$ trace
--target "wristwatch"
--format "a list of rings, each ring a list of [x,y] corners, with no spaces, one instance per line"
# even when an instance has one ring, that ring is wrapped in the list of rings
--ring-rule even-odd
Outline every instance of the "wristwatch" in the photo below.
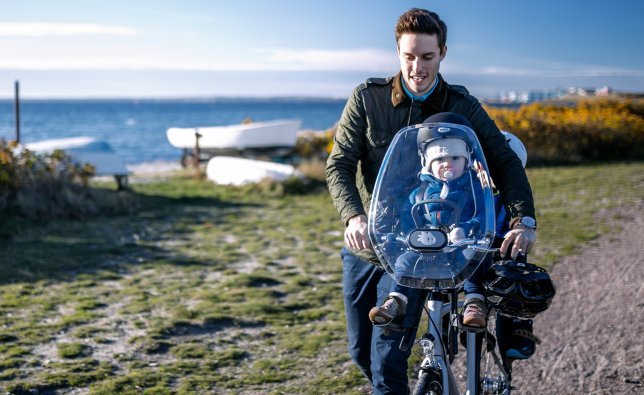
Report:
[[[525,216],[526,217],[522,217],[514,224],[513,229],[519,228],[531,230],[536,230],[536,221],[535,219],[531,217]]]

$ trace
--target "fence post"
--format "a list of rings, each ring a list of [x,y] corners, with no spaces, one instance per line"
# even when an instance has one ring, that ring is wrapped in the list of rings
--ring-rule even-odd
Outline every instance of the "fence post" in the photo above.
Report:
[[[20,144],[20,109],[19,86],[19,81],[16,79],[14,87],[14,104],[15,120],[15,124],[16,142]]]

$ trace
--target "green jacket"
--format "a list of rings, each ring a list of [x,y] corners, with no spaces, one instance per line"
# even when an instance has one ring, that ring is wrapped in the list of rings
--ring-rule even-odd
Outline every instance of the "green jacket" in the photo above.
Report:
[[[519,218],[525,216],[536,218],[532,193],[526,174],[519,159],[511,149],[497,127],[474,96],[470,96],[465,87],[447,84],[439,73],[439,82],[432,94],[423,102],[412,101],[405,93],[401,84],[401,73],[388,78],[372,78],[355,88],[343,111],[334,140],[334,146],[327,161],[326,172],[328,187],[335,206],[345,224],[353,216],[366,213],[378,172],[386,151],[395,134],[405,126],[422,123],[427,117],[440,112],[454,112],[465,116],[472,124],[482,147],[493,181],[500,192],[511,219],[511,225]]]

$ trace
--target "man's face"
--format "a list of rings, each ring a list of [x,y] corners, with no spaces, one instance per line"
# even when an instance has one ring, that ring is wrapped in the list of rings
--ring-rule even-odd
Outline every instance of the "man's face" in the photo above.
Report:
[[[398,43],[398,54],[401,66],[402,75],[408,89],[415,95],[420,96],[428,92],[432,86],[439,70],[440,63],[445,56],[447,49],[445,45],[442,52],[439,47],[436,35],[406,33],[401,36]]]

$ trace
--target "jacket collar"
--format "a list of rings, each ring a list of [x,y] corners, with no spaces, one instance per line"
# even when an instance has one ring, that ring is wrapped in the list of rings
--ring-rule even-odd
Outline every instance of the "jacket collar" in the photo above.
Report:
[[[423,114],[434,114],[442,111],[445,107],[447,100],[449,85],[444,80],[440,73],[437,74],[438,82],[433,92],[422,104]],[[398,72],[398,74],[394,77],[392,86],[391,99],[392,105],[396,107],[405,102],[411,102],[411,99],[406,95],[402,86],[402,72]]]

